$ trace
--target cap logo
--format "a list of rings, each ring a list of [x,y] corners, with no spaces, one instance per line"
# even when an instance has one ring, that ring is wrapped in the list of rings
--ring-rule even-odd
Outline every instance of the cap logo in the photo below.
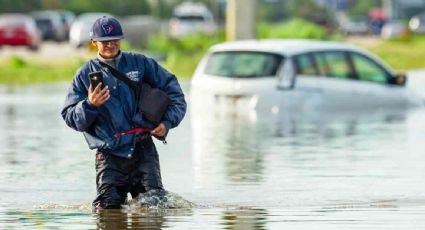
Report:
[[[102,28],[105,34],[110,34],[113,30],[113,26],[110,24],[106,25],[102,25]]]

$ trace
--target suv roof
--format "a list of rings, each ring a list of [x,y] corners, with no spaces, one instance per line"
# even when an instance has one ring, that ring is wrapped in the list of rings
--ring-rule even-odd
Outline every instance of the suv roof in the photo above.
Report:
[[[346,43],[327,41],[300,39],[261,39],[259,40],[242,40],[222,43],[215,45],[210,48],[209,52],[243,51],[244,51],[273,53],[287,57],[310,52],[331,51],[339,50],[346,51],[352,51],[360,53],[370,58],[383,65],[388,71],[392,71],[390,67],[385,63],[384,63],[375,55],[364,49]]]
[[[269,52],[278,54],[286,56],[290,56],[298,54],[307,52],[320,51],[325,51],[330,49],[339,50],[337,49],[346,50],[352,50],[364,52],[364,50],[353,46],[348,44],[336,42],[324,41],[313,40],[299,39],[262,39],[260,40],[242,40],[222,43],[211,47],[210,51],[214,52],[227,51],[250,51]]]

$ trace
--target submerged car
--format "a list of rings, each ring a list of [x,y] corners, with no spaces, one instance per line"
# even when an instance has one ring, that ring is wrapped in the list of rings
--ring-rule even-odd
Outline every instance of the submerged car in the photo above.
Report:
[[[377,57],[367,51],[348,44],[322,41],[282,39],[283,40],[250,40],[229,42],[213,46],[199,64],[193,76],[191,84],[191,96],[192,104],[210,107],[210,103],[229,104],[250,108],[268,107],[275,110],[282,109],[342,110],[374,109],[387,108],[404,108],[423,105],[423,99],[412,91],[405,87],[406,79],[406,74],[397,74]]]

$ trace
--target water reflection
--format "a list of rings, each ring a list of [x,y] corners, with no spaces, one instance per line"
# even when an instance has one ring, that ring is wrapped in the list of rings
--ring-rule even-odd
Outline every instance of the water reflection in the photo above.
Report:
[[[359,129],[358,125],[372,124],[376,123],[380,124],[391,123],[400,123],[404,121],[409,111],[401,110],[382,110],[376,111],[370,110],[348,111],[311,111],[307,112],[299,111],[286,111],[281,108],[281,112],[274,117],[272,117],[273,121],[276,125],[275,137],[288,137],[292,138],[301,135],[309,134],[322,136],[322,137],[331,139],[338,138],[342,136],[352,136],[358,133]]]
[[[1,229],[61,229],[65,226],[78,223],[78,225],[75,229],[89,229],[92,225],[93,221],[91,213],[88,213],[74,210],[74,211],[59,210],[55,211],[49,210],[34,210],[30,211],[28,210],[26,211],[7,211],[3,214],[6,216],[0,215],[0,226],[5,228]]]
[[[98,230],[106,230],[129,229],[162,229],[164,222],[164,216],[158,212],[157,216],[152,213],[142,214],[144,213],[133,213],[125,211],[117,210],[104,210],[96,214],[97,223],[96,225]]]
[[[225,109],[220,105],[191,105],[191,119],[193,140],[192,145],[196,168],[200,183],[215,172],[225,172],[226,180],[230,182],[245,183],[261,183],[264,177],[265,161],[270,151],[279,148],[282,156],[292,153],[319,154],[329,152],[328,148],[321,149],[324,144],[333,149],[342,149],[359,148],[369,141],[367,135],[372,141],[389,139],[385,135],[392,131],[387,129],[385,124],[403,124],[409,111],[399,110],[384,110],[374,111],[368,110],[346,111],[324,111],[304,110],[289,111],[284,108],[273,108],[272,111],[266,110],[261,111],[257,110],[241,109],[241,104],[236,108],[229,107]],[[212,169],[211,164],[217,168]]]
[[[224,229],[247,230],[268,229],[265,227],[267,219],[266,216],[268,215],[267,211],[263,209],[240,209],[238,210],[224,210],[222,220],[223,220],[222,224],[224,227]]]
[[[18,145],[18,138],[14,135],[2,135],[4,139],[4,141],[5,147],[1,149],[6,149],[10,150],[6,152],[6,157],[7,155],[6,161],[11,164],[17,164],[18,162],[16,158],[15,159],[16,149],[17,148],[13,148]],[[0,122],[0,126],[4,126],[5,127],[0,127],[0,129],[6,131],[11,131],[10,127],[14,127],[16,124],[16,110],[15,106],[7,105],[3,107],[4,111],[0,111],[1,112],[5,114],[4,119],[4,121]]]
[[[264,167],[263,162],[264,153],[261,149],[261,129],[255,121],[255,116],[247,121],[245,116],[233,112],[225,113],[214,110],[203,113],[205,112],[192,111],[191,115],[193,140],[192,144],[193,148],[193,152],[200,175],[212,173],[216,170],[222,170],[230,182],[261,182]],[[208,166],[214,164],[223,169],[213,169]],[[221,164],[215,164],[214,161],[221,161]]]

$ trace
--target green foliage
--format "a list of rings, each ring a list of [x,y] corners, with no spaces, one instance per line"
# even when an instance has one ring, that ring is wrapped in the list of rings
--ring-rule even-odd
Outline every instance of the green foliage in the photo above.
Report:
[[[199,52],[192,55],[183,54],[177,53],[171,53],[171,54],[167,56],[165,62],[161,63],[166,69],[173,73],[178,77],[189,78],[191,77],[197,65],[201,59],[204,54],[204,53]]]
[[[371,51],[376,54],[389,64],[393,68],[401,70],[424,68],[425,66],[425,53],[423,52],[425,49],[425,36],[413,36],[408,40],[395,40],[383,41],[378,44],[367,48]]]
[[[327,38],[327,32],[325,28],[310,22],[303,19],[294,19],[286,23],[280,24],[270,24],[262,23],[258,26],[257,33],[257,38],[294,38],[315,39],[322,39],[322,40]]]
[[[127,51],[131,50],[131,46],[129,42],[127,40],[123,39],[120,41],[120,46],[121,50],[126,51]]]
[[[55,9],[64,9],[72,11],[77,14],[88,12],[104,12],[111,13],[116,15],[125,16],[139,14],[150,14],[160,18],[168,18],[170,17],[175,6],[186,0],[123,0],[44,0],[0,0],[0,12],[18,12],[27,13],[34,10]],[[196,2],[202,2],[212,9],[217,6],[217,0],[193,0]]]
[[[0,12],[4,13],[7,12],[19,12],[23,13],[28,12],[32,10],[39,9],[41,8],[41,0],[35,0],[31,1],[25,0],[1,0],[0,3]]]
[[[164,63],[164,66],[172,72],[181,77],[190,77],[192,74],[197,64],[208,49],[211,46],[217,43],[224,41],[224,34],[222,33],[216,36],[211,36],[203,34],[195,34],[190,36],[179,38],[172,38],[159,34],[151,36],[148,42],[148,48],[150,52],[157,53],[166,56]]]
[[[313,15],[323,15],[326,11],[325,9],[317,5],[314,0],[287,0],[286,14],[290,16],[291,17],[309,17]]]
[[[91,11],[112,13],[118,15],[146,14],[150,13],[150,7],[146,0],[136,0],[138,1],[130,0],[122,0],[118,1],[114,0],[89,0],[91,1],[83,0],[71,0],[67,1],[63,1],[62,7],[78,13]]]
[[[288,16],[285,10],[286,1],[273,1],[271,2],[263,2],[263,3],[258,9],[258,13],[259,19],[260,21],[273,22],[280,21],[284,19]]]
[[[151,51],[160,53],[165,54],[172,52],[180,52],[188,54],[199,52],[203,52],[207,50],[211,45],[224,41],[224,34],[222,33],[216,36],[212,36],[200,33],[194,34],[190,36],[186,36],[181,38],[172,38],[162,34],[157,34],[153,35],[149,38],[148,45],[148,49]]]
[[[25,60],[20,57],[14,56],[9,59],[9,62],[0,61],[0,84],[29,84],[49,82],[55,81],[59,81],[70,80],[75,73],[75,72],[80,65],[83,60],[77,59],[73,62],[65,61],[60,62],[56,61],[53,62],[51,61],[40,62]]]
[[[286,0],[285,12],[288,18],[302,18],[316,23],[325,26],[331,26],[333,23],[334,15],[326,7],[318,5],[315,0]]]
[[[9,64],[12,68],[16,68],[18,69],[26,67],[28,64],[24,59],[17,55],[14,55],[9,58]]]
[[[155,34],[150,36],[147,43],[147,47],[150,51],[163,54],[166,54],[174,51],[174,47],[171,40],[167,36],[160,34]]]
[[[151,10],[147,0],[122,0],[118,1],[114,0],[65,0],[67,1],[59,0],[0,0],[0,12],[28,12],[36,10],[49,9],[65,9],[70,10],[76,13],[89,12],[107,12],[119,15],[144,14],[148,14]]]
[[[380,7],[382,1],[380,0],[370,0],[366,1],[362,0],[359,0],[355,1],[353,6],[349,9],[348,14],[352,16],[364,15],[368,15],[369,10],[373,8]]]

